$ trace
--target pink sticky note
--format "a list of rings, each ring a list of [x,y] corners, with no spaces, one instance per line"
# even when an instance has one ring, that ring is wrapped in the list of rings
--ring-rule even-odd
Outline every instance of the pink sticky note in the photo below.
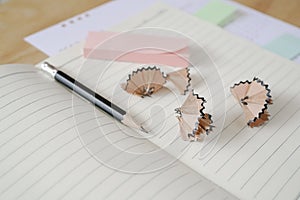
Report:
[[[84,48],[84,57],[93,59],[112,60],[127,62],[133,62],[145,64],[166,65],[170,66],[183,68],[188,67],[189,63],[188,43],[186,39],[176,37],[156,36],[143,34],[131,33],[124,33],[120,34],[115,32],[100,31],[102,32],[89,32]]]

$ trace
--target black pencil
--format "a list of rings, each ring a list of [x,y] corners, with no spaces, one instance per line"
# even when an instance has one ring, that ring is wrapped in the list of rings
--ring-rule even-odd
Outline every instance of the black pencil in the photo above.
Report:
[[[59,70],[48,62],[44,62],[41,66],[42,70],[48,73],[57,81],[68,88],[87,100],[102,110],[106,113],[119,121],[125,125],[129,127],[134,128],[140,130],[144,132],[147,132],[142,126],[137,124],[128,114],[128,113],[119,107],[87,87],[74,79],[65,73]]]

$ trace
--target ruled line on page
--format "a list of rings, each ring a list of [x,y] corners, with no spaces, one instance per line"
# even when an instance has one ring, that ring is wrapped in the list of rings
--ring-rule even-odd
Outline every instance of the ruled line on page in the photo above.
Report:
[[[20,83],[24,81],[28,81],[37,79],[37,77],[35,76],[29,76],[27,75],[32,75],[32,73],[36,74],[34,73],[36,72],[25,72],[27,73],[23,72],[25,73],[18,73],[10,74],[10,76],[6,77],[8,76],[2,76],[0,80],[1,80],[1,83],[0,89],[2,89],[13,84]],[[23,77],[17,80],[15,80],[15,78],[10,81],[11,80],[7,80],[7,79],[17,76],[17,75],[21,75]],[[23,76],[26,75],[26,77]],[[3,80],[4,83],[2,83]]]
[[[34,94],[37,94],[45,92],[45,89],[41,88],[43,89],[33,90],[33,91],[26,94],[21,97],[15,98],[14,100],[10,101],[2,106],[1,105],[0,110],[5,107],[9,106],[9,105],[18,102],[16,101],[21,101],[25,99],[23,98],[29,97]],[[55,88],[50,88],[46,91],[51,91],[51,90],[55,91]],[[56,93],[53,94],[56,95]]]
[[[74,62],[78,62],[76,61],[84,57],[82,56],[84,55],[78,55],[72,58],[67,60],[67,61],[60,64],[59,65],[58,67],[57,65],[58,68],[63,69],[65,66],[73,64],[71,63]]]
[[[36,71],[34,70],[29,70],[27,71],[13,72],[2,75],[0,81],[4,80],[4,78],[7,79],[6,78],[10,79],[8,78],[13,78],[12,82],[6,82],[5,80],[5,84],[3,85],[1,85],[0,89],[4,89],[2,88],[5,87],[10,84],[15,82],[13,81],[15,76],[18,77],[20,74],[21,76],[21,77],[25,75],[29,75],[27,74],[31,75],[36,73]],[[23,79],[26,80],[27,80],[27,78]],[[36,78],[35,76],[34,78]]]
[[[258,196],[260,193],[265,187],[268,183],[275,175],[288,160],[293,156],[295,152],[299,149],[300,145],[299,144],[295,150],[293,150],[293,151],[281,164],[275,171],[260,188],[255,195],[256,196]],[[293,132],[291,135],[295,133],[298,129],[299,131],[300,124]]]
[[[260,165],[255,171],[242,185],[240,189],[242,190],[256,174],[261,168],[270,158],[273,154],[274,155],[279,148],[273,152],[266,160],[264,160],[263,164]],[[260,150],[264,145],[265,144],[276,134],[277,134],[279,130],[283,127],[288,120],[296,114],[297,114],[297,113],[300,109],[299,107],[284,123],[263,143],[264,144],[260,146],[258,150]],[[284,145],[285,141],[290,137],[288,136],[280,145],[280,146]],[[255,155],[257,152],[257,151],[253,154]]]
[[[47,83],[43,82],[38,82],[36,83],[32,83],[28,85],[25,85],[21,87],[19,87],[13,90],[10,90],[10,91],[6,93],[1,96],[0,97],[1,98],[2,98],[13,93],[18,92],[25,89],[26,88],[33,87],[31,86],[45,84]]]
[[[273,199],[274,199],[279,195],[289,182],[295,175],[300,169],[300,165],[297,169],[288,179],[279,190],[275,195]]]
[[[181,178],[186,177],[189,173],[187,172],[185,173],[184,173],[172,179],[170,179],[170,180],[167,184],[162,187],[151,196],[150,199],[153,199],[157,197],[160,193],[168,187],[180,180]]]
[[[263,167],[268,160],[273,156],[274,156],[275,153],[285,144],[287,140],[291,138],[296,132],[298,130],[299,130],[300,125],[283,141],[283,143],[279,145],[273,153],[266,159],[262,165],[260,165],[260,167],[256,170],[254,175],[259,171],[261,167]],[[257,191],[257,192],[254,196],[256,197],[264,187],[268,181]],[[293,151],[288,157],[289,159],[300,146],[299,144],[296,149],[296,150]],[[286,162],[285,160],[281,165],[285,164]],[[272,175],[268,180],[272,178],[274,176]],[[280,168],[279,166],[278,170]]]
[[[133,191],[135,192],[130,193],[127,198],[128,199],[129,199],[134,196],[134,194],[142,188],[151,183],[151,181],[152,181],[156,178],[163,174],[164,173],[165,173],[174,168],[175,166],[176,168],[176,164],[174,165],[173,165],[164,170],[162,170],[158,173],[149,179],[148,181],[141,185],[137,188]]]
[[[209,194],[213,192],[214,192],[215,188],[213,188],[211,189],[200,196],[199,199],[202,199]]]
[[[190,192],[188,191],[194,188],[199,186],[197,185],[199,184],[203,181],[201,180],[197,181],[196,182],[191,184],[187,186],[188,187],[183,190],[182,191],[181,193],[177,195],[176,199],[177,199],[181,198],[184,194]]]

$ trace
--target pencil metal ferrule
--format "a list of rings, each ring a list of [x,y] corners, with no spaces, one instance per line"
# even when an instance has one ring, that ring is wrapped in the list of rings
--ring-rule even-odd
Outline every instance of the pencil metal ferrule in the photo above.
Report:
[[[41,64],[41,69],[46,72],[52,77],[54,78],[57,72],[57,70],[54,66],[47,62],[45,62]]]

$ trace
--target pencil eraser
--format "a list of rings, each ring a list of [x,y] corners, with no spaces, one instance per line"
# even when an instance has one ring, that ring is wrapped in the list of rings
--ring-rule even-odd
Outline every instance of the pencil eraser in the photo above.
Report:
[[[226,25],[228,23],[234,19],[236,10],[236,7],[233,6],[217,0],[216,0],[207,4],[195,13],[195,17],[196,16],[202,19],[210,22],[217,25],[222,26]]]
[[[137,33],[123,33],[104,31],[98,32],[89,32],[85,43],[83,52],[85,58],[118,61],[144,64],[165,65],[174,67],[185,68],[189,66],[189,53],[188,42],[185,38],[177,37],[165,36],[149,35]]]

